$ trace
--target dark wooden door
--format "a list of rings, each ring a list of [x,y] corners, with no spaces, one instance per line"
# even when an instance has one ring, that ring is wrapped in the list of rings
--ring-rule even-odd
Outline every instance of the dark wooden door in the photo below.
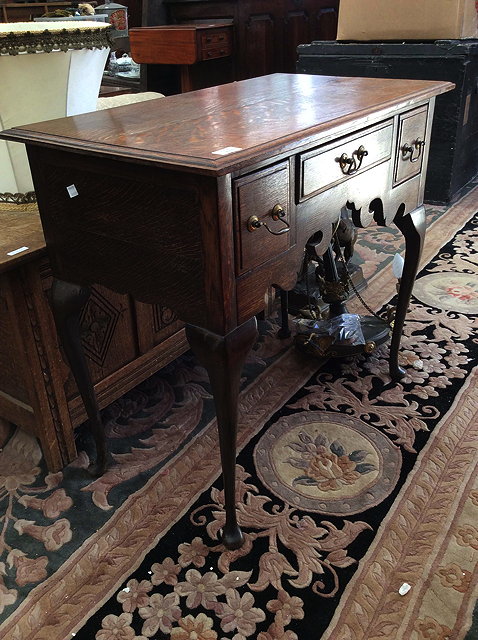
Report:
[[[276,72],[280,70],[282,64],[281,55],[277,55],[276,37],[278,16],[274,11],[260,10],[268,8],[259,6],[252,11],[245,11],[241,21],[238,25],[239,67],[240,79],[244,79]],[[261,4],[267,5],[267,1]]]
[[[298,45],[310,42],[311,37],[311,24],[314,18],[305,8],[297,9],[289,9],[285,13],[283,19],[283,70],[286,72],[295,72],[296,66],[297,49]],[[291,5],[296,3],[290,3]]]

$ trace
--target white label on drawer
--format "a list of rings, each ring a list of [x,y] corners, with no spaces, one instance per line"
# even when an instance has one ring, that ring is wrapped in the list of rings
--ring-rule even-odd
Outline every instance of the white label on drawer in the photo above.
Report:
[[[212,152],[213,154],[220,155],[226,155],[232,153],[237,152],[242,150],[242,148],[239,148],[231,146],[230,147],[226,147],[216,151]]]
[[[8,256],[13,256],[29,249],[29,247],[25,246],[24,246],[17,249],[7,253]]]
[[[75,185],[71,185],[66,188],[70,198],[72,198],[78,195],[78,192]]]

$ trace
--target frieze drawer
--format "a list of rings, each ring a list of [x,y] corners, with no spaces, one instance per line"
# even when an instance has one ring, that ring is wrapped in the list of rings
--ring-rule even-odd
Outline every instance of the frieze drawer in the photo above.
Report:
[[[223,57],[230,56],[232,52],[232,45],[231,30],[222,30],[224,31],[208,32],[201,35],[201,45],[199,53],[199,59],[204,60]]]
[[[299,155],[300,171],[300,188],[299,199],[302,200],[331,187],[390,158],[391,156],[393,132],[393,124],[391,120],[370,129],[364,130],[339,142],[335,141],[332,145],[327,145]]]
[[[226,44],[213,47],[214,48],[202,49],[200,59],[203,60],[218,58],[230,56],[232,51],[231,46],[226,43]]]
[[[259,266],[290,248],[292,222],[290,218],[289,195],[290,171],[289,160],[234,180],[234,191],[236,226],[236,268],[238,275]]]
[[[219,31],[215,32],[209,32],[201,36],[201,45],[202,49],[212,48],[226,44],[231,45],[231,37],[229,31]]]
[[[413,110],[400,116],[399,137],[395,165],[394,183],[397,184],[409,179],[417,175],[421,172],[425,148],[427,116],[427,107],[425,106],[418,109]]]

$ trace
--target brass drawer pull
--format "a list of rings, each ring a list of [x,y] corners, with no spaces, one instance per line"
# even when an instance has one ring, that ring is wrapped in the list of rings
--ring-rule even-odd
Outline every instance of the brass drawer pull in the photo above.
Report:
[[[274,235],[281,235],[290,232],[290,225],[285,219],[286,214],[283,208],[280,204],[276,204],[273,208],[271,212],[271,216],[273,220],[277,221],[281,221],[286,227],[276,232],[269,227],[267,222],[259,220],[259,218],[255,215],[250,216],[247,221],[247,228],[250,233],[264,226],[268,232]]]
[[[405,161],[408,156],[408,159],[412,164],[418,161],[422,153],[422,151],[425,145],[425,141],[419,138],[417,138],[410,146],[407,142],[401,147],[402,157]],[[416,155],[413,154],[417,151]]]
[[[368,151],[367,151],[362,144],[359,148],[352,153],[352,157],[348,157],[346,153],[344,153],[336,160],[339,164],[343,174],[347,175],[351,175],[357,172],[361,168],[362,162],[364,157],[368,155]]]

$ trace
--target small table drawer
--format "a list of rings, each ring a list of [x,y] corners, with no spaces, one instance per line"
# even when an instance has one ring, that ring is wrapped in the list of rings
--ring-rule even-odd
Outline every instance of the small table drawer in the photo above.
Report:
[[[215,47],[226,44],[229,45],[231,44],[231,36],[230,31],[223,30],[225,31],[219,31],[206,33],[201,35],[201,48],[204,49]]]
[[[273,166],[234,180],[234,185],[236,241],[236,272],[240,274],[259,266],[285,251],[289,248],[292,223],[290,217],[289,199],[290,169],[289,162],[285,161]],[[276,215],[278,204],[283,210],[279,209],[280,217]]]
[[[232,52],[232,29],[225,29],[218,31],[210,31],[201,34],[198,56],[199,60],[204,60],[230,56]]]
[[[221,45],[217,45],[211,48],[201,50],[200,55],[200,59],[204,60],[225,57],[230,56],[232,52],[232,48],[228,43]]]
[[[305,199],[357,174],[390,158],[392,147],[393,125],[392,121],[387,121],[378,127],[374,127],[334,143],[300,155],[300,199]]]
[[[427,106],[413,110],[400,116],[399,139],[395,163],[394,183],[397,184],[417,175],[421,172],[423,159],[426,136],[427,112]]]

